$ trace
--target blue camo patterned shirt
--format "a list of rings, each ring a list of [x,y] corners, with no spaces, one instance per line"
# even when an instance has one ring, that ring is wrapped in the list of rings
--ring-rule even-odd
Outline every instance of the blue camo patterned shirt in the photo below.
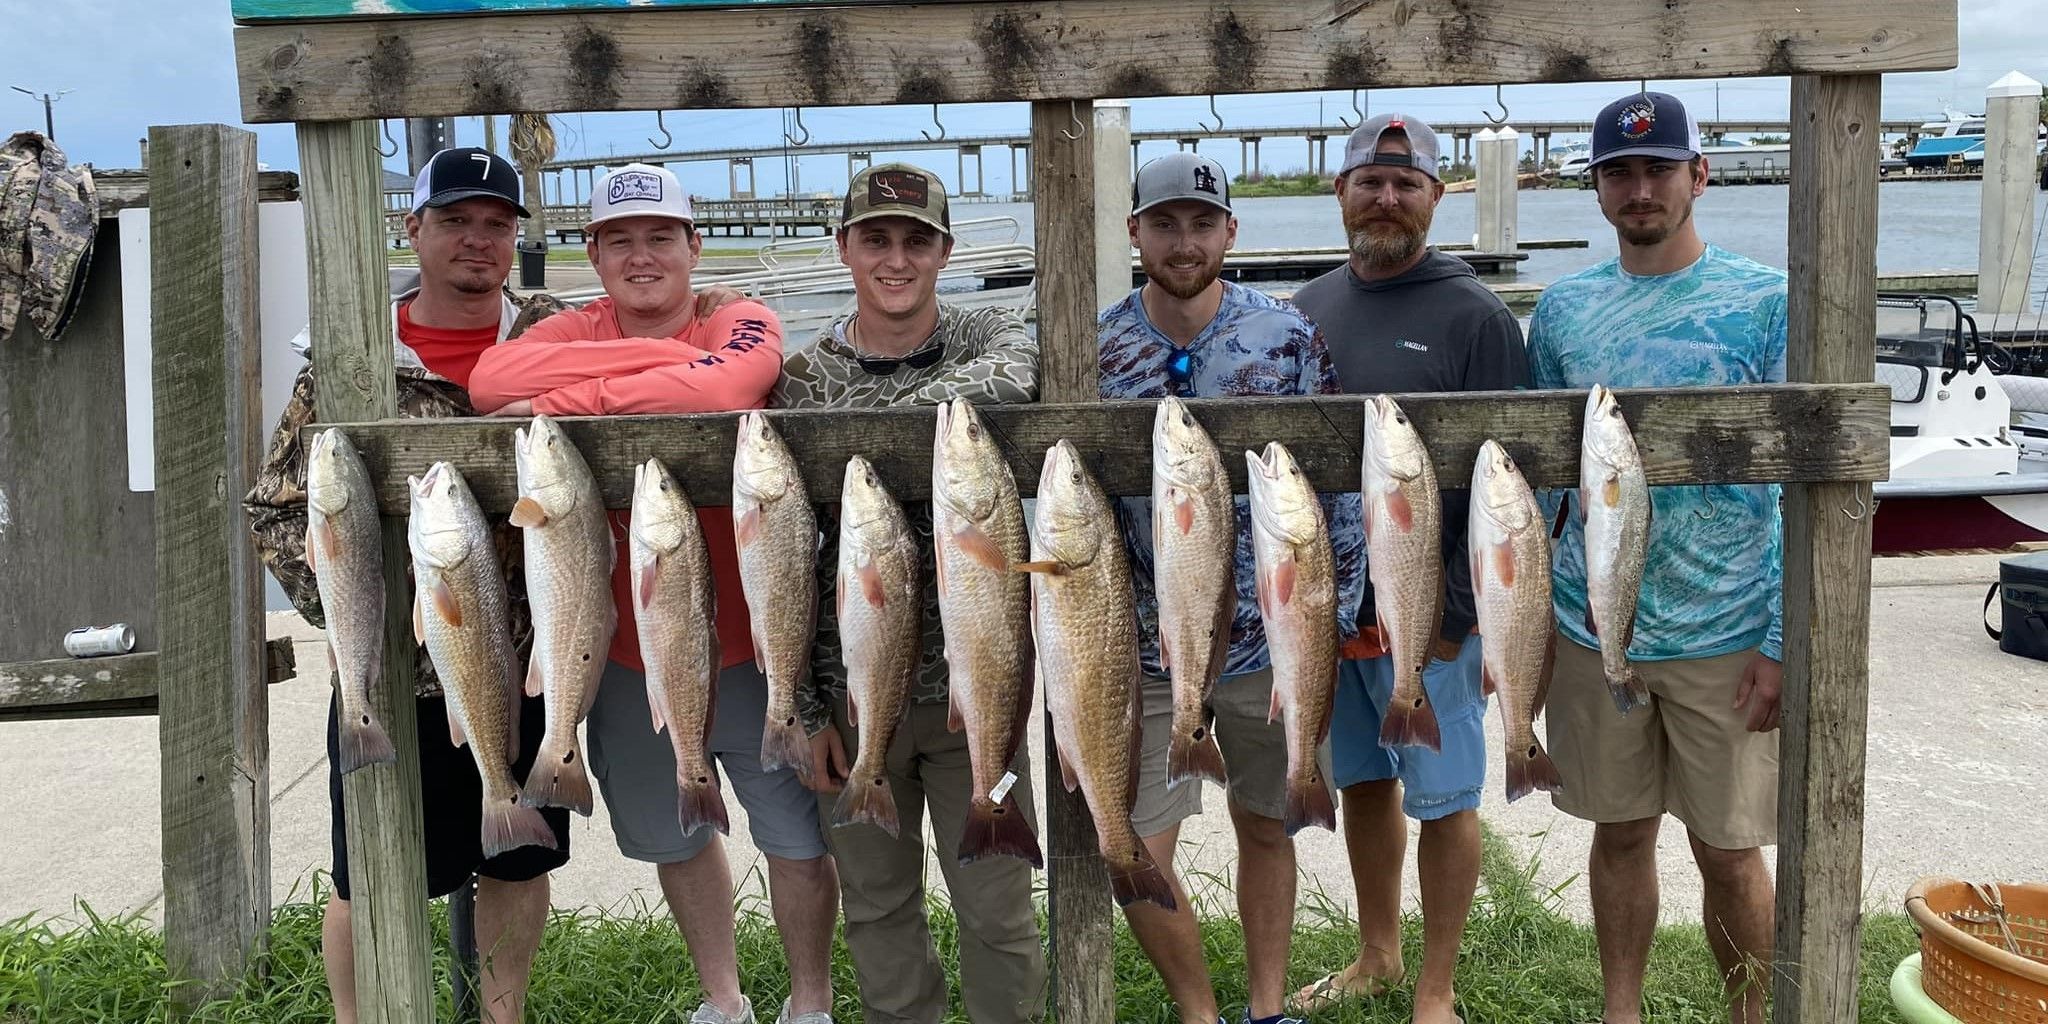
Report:
[[[1189,347],[1193,370],[1188,384],[1177,394],[1165,370],[1174,344],[1147,319],[1139,288],[1099,316],[1100,393],[1103,398],[1156,399],[1175,393],[1179,397],[1293,396],[1342,393],[1321,331],[1291,304],[1228,281],[1216,316]],[[1237,495],[1236,578],[1238,601],[1223,675],[1234,676],[1261,670],[1271,665],[1256,598],[1255,568],[1248,497]],[[1147,674],[1164,675],[1159,658],[1150,497],[1119,499],[1119,517],[1131,558],[1141,637],[1141,662]],[[1355,614],[1362,599],[1365,571],[1362,515],[1358,494],[1323,495],[1338,585],[1339,627],[1344,638],[1355,634]],[[1224,458],[1241,458],[1240,453],[1225,451]]]
[[[1786,273],[1710,245],[1694,265],[1674,273],[1647,277],[1628,274],[1614,258],[1547,287],[1531,319],[1528,349],[1536,388],[1708,386],[1784,381],[1787,337]],[[1651,539],[1630,657],[1646,661],[1715,657],[1761,646],[1763,654],[1782,661],[1782,518],[1777,485],[1654,486]],[[1563,636],[1597,650],[1588,620],[1583,524],[1575,510],[1556,546],[1554,603]],[[1552,492],[1545,502],[1554,515],[1561,492]]]

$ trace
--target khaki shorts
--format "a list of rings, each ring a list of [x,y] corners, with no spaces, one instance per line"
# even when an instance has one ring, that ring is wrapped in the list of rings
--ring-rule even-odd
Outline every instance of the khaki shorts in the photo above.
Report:
[[[1280,721],[1267,722],[1274,680],[1270,668],[1219,680],[1208,701],[1214,716],[1213,730],[1229,775],[1228,800],[1253,814],[1277,820],[1285,820],[1287,756],[1284,728]],[[1197,780],[1169,789],[1166,778],[1173,702],[1169,678],[1146,676],[1140,680],[1143,719],[1138,784],[1132,820],[1141,837],[1155,836],[1202,811],[1202,784]],[[1331,779],[1327,741],[1317,751],[1326,787]]]
[[[1704,659],[1636,662],[1635,667],[1650,689],[1652,701],[1624,716],[1617,711],[1607,691],[1599,653],[1560,637],[1545,717],[1548,750],[1563,779],[1564,789],[1552,796],[1555,807],[1572,816],[1602,824],[1632,821],[1671,813],[1710,847],[1738,850],[1776,844],[1780,734],[1747,731],[1747,710],[1733,708],[1735,693],[1754,650]]]

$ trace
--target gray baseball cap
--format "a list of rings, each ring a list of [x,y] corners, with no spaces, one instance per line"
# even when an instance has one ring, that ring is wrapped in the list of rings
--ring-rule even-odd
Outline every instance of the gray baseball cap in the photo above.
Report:
[[[1350,135],[1339,174],[1340,178],[1359,166],[1378,165],[1411,167],[1424,173],[1434,180],[1440,180],[1438,169],[1440,150],[1437,134],[1428,124],[1412,116],[1397,113],[1376,116],[1364,122]],[[1378,152],[1382,136],[1389,131],[1398,131],[1404,134],[1411,150],[1409,154]]]
[[[1181,151],[1148,161],[1138,171],[1133,191],[1133,217],[1163,203],[1181,200],[1192,200],[1206,203],[1227,211],[1231,211],[1228,177],[1218,162],[1192,151]]]

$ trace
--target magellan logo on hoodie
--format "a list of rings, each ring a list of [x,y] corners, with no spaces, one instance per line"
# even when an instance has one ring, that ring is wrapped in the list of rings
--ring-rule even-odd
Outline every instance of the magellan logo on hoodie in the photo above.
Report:
[[[1397,347],[1406,349],[1421,353],[1427,353],[1429,350],[1428,346],[1408,339],[1400,339],[1395,342]]]

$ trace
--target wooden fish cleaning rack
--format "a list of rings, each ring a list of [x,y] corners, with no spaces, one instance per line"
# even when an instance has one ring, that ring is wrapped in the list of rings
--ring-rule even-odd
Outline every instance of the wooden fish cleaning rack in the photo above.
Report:
[[[235,46],[245,120],[298,123],[319,421],[351,425],[380,481],[390,593],[405,594],[401,479],[441,457],[461,465],[488,506],[509,504],[508,423],[396,419],[375,119],[413,116],[987,101],[1029,101],[1037,250],[1046,254],[1038,287],[1042,405],[990,410],[1028,491],[1045,443],[1073,437],[1116,494],[1144,494],[1145,404],[1097,402],[1098,222],[1121,234],[1119,166],[1089,143],[1095,99],[1462,84],[1789,76],[1795,172],[1788,207],[1790,334],[1787,385],[1625,393],[1655,484],[1779,481],[1785,485],[1785,657],[1774,1010],[1781,1023],[1856,1019],[1869,617],[1870,483],[1886,476],[1888,392],[1872,380],[1880,72],[1949,69],[1958,61],[1955,0],[1621,0],[1598,6],[1567,0],[1237,0],[998,0],[956,3],[653,0],[472,0],[465,14],[356,16],[350,0],[235,0]],[[259,969],[270,919],[268,773],[260,584],[238,498],[252,482],[263,429],[257,402],[255,137],[224,125],[151,128],[159,611],[166,954],[181,1004],[192,1007]],[[371,1024],[433,1019],[415,750],[401,743],[401,759],[346,778],[360,1015]],[[1052,785],[1046,789],[1054,1013],[1061,1022],[1113,1021],[1108,887],[1084,805]],[[1444,480],[1464,480],[1479,439],[1498,436],[1539,486],[1576,481],[1578,397],[1556,391],[1407,398]],[[906,499],[928,488],[929,410],[888,409],[777,414],[816,496],[831,501],[845,456],[865,453]],[[730,416],[571,420],[611,504],[625,504],[634,460],[660,455],[701,501],[726,492],[733,434]],[[1194,406],[1225,446],[1285,440],[1324,490],[1356,486],[1359,398],[1201,401]],[[392,600],[391,649],[378,709],[395,737],[414,733],[405,600]]]

